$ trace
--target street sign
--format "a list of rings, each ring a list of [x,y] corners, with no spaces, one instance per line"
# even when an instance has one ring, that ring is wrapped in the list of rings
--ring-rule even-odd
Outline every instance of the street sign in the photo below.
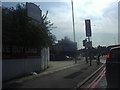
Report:
[[[86,35],[88,37],[92,36],[91,35],[91,24],[90,19],[86,19],[85,22]]]

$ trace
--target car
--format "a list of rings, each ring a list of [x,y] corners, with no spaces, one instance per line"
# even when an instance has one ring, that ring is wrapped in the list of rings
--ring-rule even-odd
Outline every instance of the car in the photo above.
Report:
[[[72,57],[68,56],[65,56],[67,60],[72,60]]]
[[[106,76],[107,84],[107,88],[120,88],[120,46],[118,47],[111,48],[107,56],[106,61]]]

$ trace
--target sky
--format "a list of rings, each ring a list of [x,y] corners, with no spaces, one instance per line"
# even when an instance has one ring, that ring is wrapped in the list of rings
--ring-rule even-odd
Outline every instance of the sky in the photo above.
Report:
[[[115,44],[119,43],[118,42],[118,0],[73,0],[74,13],[75,23],[75,32],[78,48],[83,48],[82,40],[86,38],[85,29],[85,19],[89,19],[91,20],[91,24],[92,36],[91,38],[93,46],[96,47],[99,45],[106,46],[107,44],[107,46]],[[54,22],[54,27],[58,27],[53,29],[51,32],[56,36],[57,40],[59,40],[65,37],[66,36],[70,38],[73,42],[73,36],[72,19],[72,15],[71,0],[43,0],[45,1],[41,0],[37,1],[38,0],[31,0],[27,1],[23,0],[15,0],[17,1],[11,0],[4,0],[4,2],[2,2],[2,5],[7,7],[14,6],[19,2],[32,2],[39,6],[42,11],[42,14],[45,14],[48,9],[48,18],[53,24]],[[6,2],[8,3],[5,3]]]

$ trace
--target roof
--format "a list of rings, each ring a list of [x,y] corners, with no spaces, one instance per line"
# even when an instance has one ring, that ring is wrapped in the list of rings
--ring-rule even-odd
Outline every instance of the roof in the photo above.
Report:
[[[116,47],[111,48],[111,50],[116,49],[120,49],[120,46]]]

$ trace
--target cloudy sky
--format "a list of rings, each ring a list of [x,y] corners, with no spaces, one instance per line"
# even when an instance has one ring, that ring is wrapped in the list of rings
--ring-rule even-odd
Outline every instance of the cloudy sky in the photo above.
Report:
[[[76,40],[78,44],[78,48],[82,48],[82,40],[86,38],[85,31],[85,19],[91,19],[91,23],[92,35],[91,40],[92,38],[93,46],[95,47],[99,45],[107,45],[117,44],[118,42],[118,0],[73,0],[74,9],[75,21],[75,26]],[[56,35],[57,39],[58,40],[59,40],[65,36],[68,36],[72,41],[73,39],[72,20],[72,19],[71,0],[44,0],[44,3],[43,0],[39,0],[39,2],[36,0],[30,0],[33,2],[38,5],[40,5],[40,7],[43,12],[44,15],[47,10],[48,10],[48,16],[49,20],[51,20],[57,28],[52,29],[52,33]],[[15,6],[17,3],[17,2],[26,2],[25,0],[16,0],[16,1],[16,3],[12,3],[14,2],[15,2],[14,0],[3,0],[5,1],[1,4],[4,6],[8,6],[7,7],[11,6]],[[11,3],[3,3],[5,2],[11,2]],[[28,2],[30,1],[26,1]]]

